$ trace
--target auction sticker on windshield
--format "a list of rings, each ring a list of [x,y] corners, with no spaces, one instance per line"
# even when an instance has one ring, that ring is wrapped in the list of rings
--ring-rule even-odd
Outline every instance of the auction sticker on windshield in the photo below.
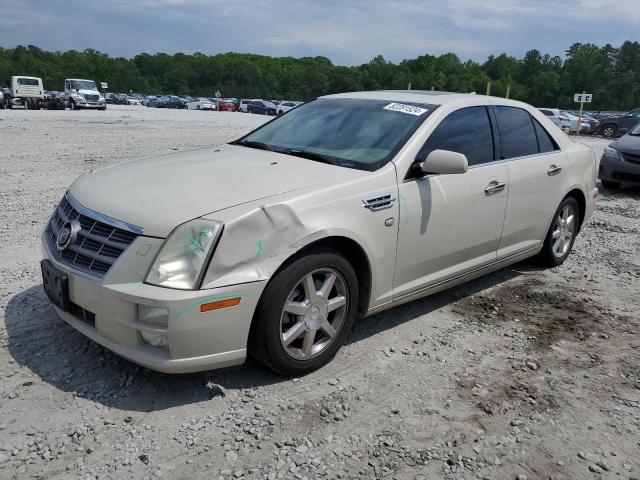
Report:
[[[410,105],[397,103],[391,103],[382,108],[388,110],[395,111],[403,113],[410,114],[415,116],[419,116],[428,111],[427,109],[422,108]]]

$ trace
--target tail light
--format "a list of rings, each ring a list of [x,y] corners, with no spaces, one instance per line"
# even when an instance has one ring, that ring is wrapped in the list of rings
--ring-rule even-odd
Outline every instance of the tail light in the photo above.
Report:
[[[564,116],[560,116],[559,119],[562,121],[569,121],[569,118]]]

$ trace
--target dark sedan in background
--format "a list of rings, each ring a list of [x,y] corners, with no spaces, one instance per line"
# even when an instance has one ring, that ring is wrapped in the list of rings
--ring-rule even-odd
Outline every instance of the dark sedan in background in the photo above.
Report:
[[[64,110],[66,107],[65,95],[64,92],[54,91],[44,91],[44,97],[39,103],[40,107],[49,110]]]
[[[600,124],[599,133],[603,136],[609,138],[617,137],[624,134],[640,122],[640,109],[636,109],[622,115],[600,119]]]
[[[640,185],[640,124],[638,124],[626,134],[606,147],[600,162],[599,174],[603,187],[607,189],[615,189],[620,187],[622,183],[627,183]]]
[[[254,100],[249,103],[247,107],[247,112],[250,113],[265,115],[269,115],[276,116],[276,105],[270,102],[266,101],[258,100]]]

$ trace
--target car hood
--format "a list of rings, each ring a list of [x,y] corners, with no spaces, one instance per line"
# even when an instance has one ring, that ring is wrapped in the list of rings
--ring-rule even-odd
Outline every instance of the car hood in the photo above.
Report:
[[[626,134],[612,143],[611,142],[610,147],[620,151],[628,152],[638,154],[640,154],[640,136]]]
[[[278,195],[325,184],[345,181],[367,173],[361,171],[325,164],[287,155],[239,146],[225,145],[218,147],[210,147],[146,158],[98,170],[79,177],[69,189],[72,196],[82,205],[96,212],[142,228],[146,236],[165,237],[178,225],[192,219],[245,203],[263,199],[276,203]]]
[[[97,90],[83,89],[79,89],[77,93],[84,95],[99,95],[99,93]]]

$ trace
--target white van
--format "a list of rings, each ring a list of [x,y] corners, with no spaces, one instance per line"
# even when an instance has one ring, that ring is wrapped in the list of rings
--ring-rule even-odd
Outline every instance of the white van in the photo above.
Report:
[[[104,96],[98,90],[97,86],[93,80],[79,79],[65,79],[64,89],[65,95],[65,100],[71,110],[76,110],[82,108],[88,108],[102,110],[106,110],[106,102]]]
[[[39,109],[39,103],[44,97],[44,90],[41,78],[36,77],[18,76],[11,76],[11,98],[8,104],[9,108],[15,105],[17,106],[22,105],[27,109]]]

